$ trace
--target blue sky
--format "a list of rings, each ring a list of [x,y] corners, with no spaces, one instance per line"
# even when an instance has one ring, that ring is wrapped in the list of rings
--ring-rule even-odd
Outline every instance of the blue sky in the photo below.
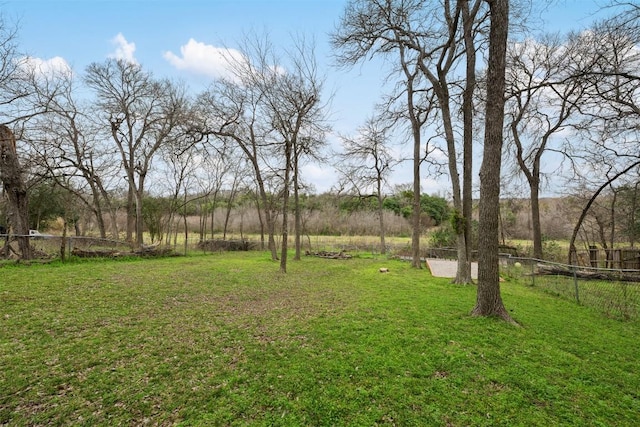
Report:
[[[351,135],[370,115],[382,92],[381,86],[384,75],[378,64],[365,64],[348,71],[333,68],[328,35],[335,27],[346,4],[345,0],[71,0],[0,0],[0,10],[6,22],[18,23],[20,49],[30,56],[44,61],[63,60],[77,72],[82,72],[89,63],[102,61],[113,55],[130,55],[146,69],[158,76],[183,80],[195,91],[201,90],[214,76],[216,67],[201,58],[213,58],[216,49],[235,46],[245,33],[252,31],[261,33],[266,31],[274,44],[289,45],[292,34],[299,33],[315,37],[319,61],[328,77],[326,87],[334,95],[331,114],[335,131]],[[603,4],[604,0],[530,0],[542,10],[540,28],[560,31],[583,28],[593,20],[593,13]],[[333,172],[329,166],[308,165],[305,172],[318,191],[328,190],[333,181]],[[446,193],[447,184],[424,177],[423,188],[429,193]],[[398,168],[394,183],[410,183],[410,164]],[[541,6],[551,3],[548,8]]]

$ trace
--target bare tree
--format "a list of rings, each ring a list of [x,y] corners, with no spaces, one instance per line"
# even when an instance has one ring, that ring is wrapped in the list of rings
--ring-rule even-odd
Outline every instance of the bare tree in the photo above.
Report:
[[[41,106],[46,103],[37,102],[39,95],[44,92],[36,90],[39,86],[38,71],[30,62],[28,57],[20,54],[17,43],[17,27],[10,25],[0,14],[0,179],[3,185],[3,192],[8,201],[8,219],[14,234],[19,236],[18,241],[20,256],[24,259],[30,259],[32,254],[29,239],[28,194],[24,176],[24,165],[20,164],[14,131],[7,125],[11,124],[16,128],[30,118],[43,113]],[[5,250],[9,250],[8,245]]]
[[[289,199],[292,187],[297,207],[300,182],[298,174],[302,156],[314,155],[323,142],[326,128],[321,97],[323,79],[319,75],[312,48],[301,39],[283,59],[266,38],[255,37],[246,39],[242,49],[242,55],[228,58],[228,66],[234,78],[220,80],[200,99],[208,112],[206,132],[238,145],[253,168],[269,234],[269,246],[274,260],[278,259],[274,236],[275,230],[274,201],[270,199],[265,178],[270,175],[279,179],[277,195],[282,217],[282,245],[280,255],[280,269],[285,273],[288,255]],[[299,219],[296,219],[296,234],[301,233]],[[297,254],[299,259],[299,237],[296,237]],[[296,218],[300,214],[296,206]]]
[[[435,111],[437,107],[434,92],[431,87],[424,87],[424,78],[419,65],[411,53],[410,49],[400,43],[398,47],[400,68],[405,80],[396,85],[396,93],[390,95],[387,100],[378,107],[383,117],[388,116],[388,120],[396,126],[406,125],[409,129],[409,136],[413,142],[412,170],[413,168],[412,199],[413,203],[412,210],[412,267],[421,268],[420,240],[421,232],[421,169],[424,162],[430,160],[430,156],[437,148],[430,146],[429,140],[424,144],[423,129],[438,119]],[[437,162],[429,164],[439,166]],[[436,139],[434,135],[430,140]]]
[[[256,54],[252,58],[262,73],[252,75],[259,78],[253,82],[260,88],[266,108],[265,112],[282,142],[283,166],[282,227],[282,244],[280,260],[280,271],[286,272],[288,253],[288,219],[290,188],[294,194],[296,259],[300,259],[300,242],[301,228],[299,202],[299,166],[303,155],[315,155],[324,142],[324,134],[327,129],[321,97],[323,82],[323,78],[319,75],[313,47],[302,38],[295,42],[293,50],[287,52],[286,61],[282,62],[276,53],[272,51],[267,43],[257,45]]]
[[[389,111],[389,107],[404,95],[406,101],[399,103],[404,110],[399,116],[409,120],[413,144],[413,197],[412,266],[418,269],[421,265],[420,258],[420,166],[422,162],[422,129],[433,103],[428,101],[426,109],[419,100],[424,87],[421,81],[423,77],[418,58],[419,53],[412,49],[404,40],[404,33],[412,21],[420,22],[416,17],[422,10],[425,2],[415,1],[403,3],[390,1],[365,1],[357,0],[347,3],[340,24],[332,36],[332,44],[339,50],[338,59],[339,64],[350,66],[374,56],[392,57],[397,60],[398,70],[404,81],[399,85],[398,94],[390,96],[383,109]]]
[[[200,199],[200,241],[204,240],[207,233],[207,222],[209,222],[210,237],[214,238],[215,228],[215,217],[216,209],[228,182],[234,182],[243,177],[251,176],[251,171],[245,159],[238,151],[237,146],[230,144],[223,144],[219,147],[208,145],[204,146],[200,152],[200,165],[196,177],[199,187],[199,194],[207,194],[206,198]]]
[[[389,149],[389,138],[388,134],[389,128],[384,126],[379,119],[371,118],[359,129],[359,135],[354,138],[342,137],[343,150],[340,154],[340,164],[337,168],[344,183],[341,187],[350,192],[358,194],[360,199],[375,198],[379,220],[379,227],[381,254],[386,254],[384,214],[384,202],[385,196],[384,192],[389,175],[398,161],[394,159]]]
[[[570,64],[572,53],[572,45],[563,45],[557,36],[547,36],[540,42],[530,40],[510,45],[507,55],[508,72],[507,85],[507,125],[513,146],[513,151],[519,171],[525,176],[530,192],[533,239],[533,256],[542,259],[542,236],[539,199],[544,173],[542,160],[544,155],[552,151],[560,151],[554,145],[554,137],[559,144],[560,138],[556,136],[571,126],[571,119],[579,113],[580,103],[584,93],[584,84],[578,79],[569,78],[567,74],[571,68]]]
[[[51,177],[62,187],[69,191],[89,209],[93,212],[101,237],[106,237],[107,231],[104,217],[108,215],[110,219],[112,238],[118,238],[116,215],[116,208],[113,203],[110,191],[117,182],[120,169],[115,151],[101,143],[101,130],[90,118],[86,111],[86,105],[76,99],[78,90],[70,69],[42,77],[55,81],[56,92],[47,96],[44,92],[40,98],[47,101],[41,107],[46,113],[33,118],[25,125],[25,139],[31,146],[32,162],[41,168],[46,177]]]
[[[157,191],[166,196],[168,208],[165,214],[165,218],[158,227],[159,241],[162,242],[165,235],[167,236],[167,244],[170,240],[172,229],[175,230],[174,241],[177,236],[178,222],[177,216],[181,214],[185,232],[184,247],[185,254],[187,250],[188,235],[189,231],[187,225],[187,205],[198,199],[205,198],[207,194],[198,194],[197,189],[197,172],[200,167],[201,150],[197,148],[189,138],[177,138],[161,146],[159,150],[162,161],[158,171],[154,171],[154,175],[158,175],[164,178],[157,180],[161,184]]]
[[[640,160],[636,160],[625,168],[619,171],[615,171],[611,166],[609,172],[605,174],[607,178],[605,182],[600,185],[592,194],[583,208],[573,230],[570,240],[569,246],[570,248],[568,261],[571,265],[575,260],[575,242],[584,220],[586,217],[591,207],[595,202],[598,196],[608,187],[612,185],[615,181],[629,172],[639,167],[640,167]]]
[[[411,53],[413,62],[430,84],[436,97],[447,148],[449,173],[452,185],[453,204],[457,212],[455,226],[458,251],[458,267],[455,283],[471,283],[469,240],[466,233],[470,232],[470,218],[465,218],[465,213],[471,213],[471,162],[472,156],[471,149],[473,126],[472,96],[475,88],[475,40],[484,21],[482,11],[482,1],[478,0],[471,3],[467,0],[447,1],[442,4],[419,0],[404,1],[382,0],[353,0],[347,6],[341,21],[341,26],[333,37],[333,44],[341,50],[340,60],[344,63],[353,64],[372,55],[386,55]],[[463,178],[462,185],[460,179],[455,123],[456,118],[454,105],[456,88],[461,84],[455,81],[454,73],[462,58],[470,65],[466,70],[468,80],[463,91],[459,94],[463,101]]]
[[[474,98],[477,87],[476,65],[477,61],[478,39],[487,17],[483,14],[483,0],[466,0],[458,2],[462,19],[462,38],[464,46],[465,71],[464,86],[462,96],[463,146],[462,150],[463,158],[462,215],[464,222],[464,241],[465,259],[468,263],[463,265],[459,262],[457,276],[458,282],[466,283],[471,281],[471,274],[470,267],[472,240],[471,232],[472,226],[472,212],[473,208],[472,185],[474,126],[475,111],[474,106]],[[463,249],[459,246],[458,253]]]
[[[236,145],[241,151],[251,166],[254,177],[268,235],[268,245],[273,261],[278,259],[277,249],[275,239],[275,222],[273,193],[269,191],[269,181],[270,177],[268,161],[270,156],[273,127],[265,120],[261,110],[262,104],[262,94],[251,83],[250,79],[242,73],[242,67],[238,66],[235,70],[236,81],[229,79],[222,79],[217,81],[204,93],[200,95],[199,102],[201,110],[202,130],[203,134],[214,136],[223,142]]]
[[[131,240],[134,230],[136,235],[135,242],[140,246],[143,242],[143,232],[142,201],[145,189],[145,181],[156,153],[160,147],[172,138],[178,124],[184,120],[186,98],[184,89],[167,81],[155,80],[151,74],[143,70],[139,65],[120,60],[108,60],[103,63],[92,63],[86,70],[85,83],[95,92],[95,104],[99,112],[99,121],[110,130],[110,135],[119,152],[128,185],[130,205],[128,211],[127,239]]]
[[[499,270],[499,229],[500,175],[502,156],[504,111],[505,101],[505,82],[506,56],[509,20],[509,0],[487,0],[490,7],[490,25],[487,79],[487,91],[484,150],[480,176],[479,233],[479,245],[482,249],[479,253],[478,280],[476,304],[471,313],[476,316],[497,316],[511,323],[515,323],[504,306],[501,296]]]
[[[574,260],[575,242],[585,217],[598,196],[607,188],[630,172],[635,171],[640,163],[637,146],[637,132],[640,127],[640,76],[637,71],[640,60],[637,44],[640,40],[640,34],[638,30],[639,6],[632,2],[616,2],[618,6],[625,6],[624,10],[611,18],[595,24],[588,32],[573,35],[576,44],[582,46],[581,57],[588,59],[578,64],[573,73],[573,78],[582,80],[586,86],[588,99],[582,111],[585,120],[576,127],[587,143],[574,149],[574,156],[583,160],[579,169],[595,176],[604,176],[604,180],[593,184],[594,191],[582,211],[573,231],[570,243],[569,263]]]

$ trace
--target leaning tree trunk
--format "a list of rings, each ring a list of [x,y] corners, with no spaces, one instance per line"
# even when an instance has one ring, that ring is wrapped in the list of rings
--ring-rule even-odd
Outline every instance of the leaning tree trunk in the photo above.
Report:
[[[572,233],[569,245],[569,254],[568,263],[572,264],[574,256],[576,252],[575,242],[579,231],[586,216],[591,206],[600,193],[608,186],[621,176],[625,174],[635,167],[640,166],[640,161],[631,164],[626,168],[610,178],[595,191],[583,209]]]
[[[479,257],[477,295],[476,304],[471,314],[477,316],[496,316],[513,323],[515,323],[505,308],[501,298],[499,279],[499,232],[498,228],[500,184],[500,176],[503,136],[506,49],[508,29],[508,0],[490,0],[490,20],[489,51],[487,81],[487,98],[485,128],[484,153],[480,173],[479,236]]]
[[[31,259],[31,250],[29,238],[28,205],[28,200],[26,187],[22,178],[22,170],[19,163],[16,150],[16,143],[15,138],[11,130],[6,125],[0,125],[0,180],[2,181],[4,192],[8,200],[8,214],[9,222],[14,234],[17,238],[21,258],[26,260]]]

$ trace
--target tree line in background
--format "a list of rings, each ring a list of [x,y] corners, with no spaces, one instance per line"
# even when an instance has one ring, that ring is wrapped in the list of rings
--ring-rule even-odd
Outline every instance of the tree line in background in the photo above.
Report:
[[[281,260],[281,270],[286,271],[289,211],[293,212],[296,234],[296,257],[299,257],[299,197],[304,185],[299,175],[300,165],[308,159],[319,156],[327,130],[324,106],[321,102],[322,83],[311,46],[303,38],[296,41],[284,61],[266,38],[248,38],[241,55],[234,57],[231,50],[227,59],[229,76],[213,82],[206,91],[193,96],[183,84],[157,78],[138,64],[114,59],[89,65],[82,75],[67,69],[44,69],[36,60],[19,55],[14,34],[3,20],[1,30],[6,43],[2,44],[4,102],[0,113],[16,135],[23,171],[32,190],[44,187],[59,188],[66,198],[59,213],[65,224],[72,222],[79,205],[93,214],[100,236],[118,238],[123,231],[128,241],[141,245],[144,237],[145,199],[149,205],[151,195],[160,195],[171,202],[168,211],[173,215],[185,209],[195,194],[215,197],[222,192],[233,193],[248,187],[254,194],[272,257]],[[281,252],[277,254],[274,236],[278,229],[283,233]],[[124,230],[118,227],[117,215],[124,208],[127,219]],[[24,234],[28,231],[14,226],[14,234]],[[7,205],[6,214],[12,212],[12,206]]]
[[[260,222],[258,194],[246,188],[240,188],[233,192],[224,189],[216,194],[202,194],[190,195],[178,205],[169,197],[147,195],[143,201],[142,212],[144,228],[152,242],[170,243],[177,233],[197,234],[200,241],[214,238],[249,234],[262,236],[262,247],[266,248],[265,231]],[[380,233],[378,221],[380,212],[375,198],[362,198],[352,195],[337,195],[333,193],[300,195],[300,205],[303,235],[375,235]],[[41,182],[30,190],[30,209],[29,222],[33,228],[59,232],[60,218],[66,216],[78,235],[97,235],[98,225],[94,214],[80,203],[74,202],[73,194],[51,182]],[[412,192],[398,187],[397,194],[384,196],[382,214],[389,219],[385,230],[392,236],[406,236],[411,234]],[[451,209],[447,200],[442,197],[423,194],[421,198],[421,234],[425,234],[434,227],[447,227]],[[116,203],[121,207],[115,216],[117,223],[113,228],[106,219],[106,228],[121,229],[126,225],[126,199]]]
[[[339,65],[350,67],[378,56],[391,66],[388,77],[390,92],[382,94],[377,113],[360,126],[356,135],[341,137],[342,149],[332,154],[327,146],[329,106],[313,44],[300,35],[287,47],[274,46],[267,36],[249,36],[226,54],[227,75],[195,95],[184,84],[157,77],[139,64],[113,59],[91,64],[81,74],[69,69],[53,70],[20,53],[15,28],[0,20],[0,109],[1,121],[12,128],[30,192],[44,183],[64,189],[61,217],[67,223],[73,222],[77,205],[93,214],[101,237],[121,235],[141,246],[153,197],[169,204],[169,221],[177,219],[198,201],[234,200],[241,195],[252,199],[270,256],[286,271],[289,229],[294,231],[295,258],[300,258],[304,199],[313,192],[299,171],[308,161],[324,162],[330,154],[340,178],[336,193],[371,200],[380,214],[389,207],[389,175],[403,161],[391,145],[399,140],[409,141],[413,171],[411,220],[413,265],[419,267],[423,193],[420,184],[423,174],[447,174],[451,184],[451,221],[458,253],[457,283],[469,283],[474,207],[474,159],[481,158],[479,232],[485,233],[492,257],[497,249],[499,224],[508,214],[498,212],[500,194],[528,192],[534,256],[543,257],[540,193],[551,184],[586,200],[571,232],[571,246],[587,234],[590,219],[605,193],[616,201],[622,189],[637,189],[640,155],[638,151],[640,62],[638,46],[640,6],[636,1],[612,1],[607,4],[610,15],[579,32],[545,35],[532,34],[534,1],[462,0],[439,2],[424,0],[349,0],[331,38]],[[386,224],[379,214],[379,230],[383,249]],[[124,209],[127,219],[123,231],[116,217]],[[280,252],[276,246],[275,234],[282,234]]]
[[[210,239],[262,236],[262,248],[266,248],[264,230],[259,221],[257,194],[246,188],[240,188],[233,192],[223,190],[215,194],[190,195],[179,204],[167,197],[147,195],[144,199],[142,211],[144,227],[152,243],[171,243],[184,236],[203,242]],[[302,236],[374,236],[380,234],[378,200],[374,197],[361,197],[351,194],[326,193],[322,194],[305,193],[301,197]],[[640,191],[638,187],[621,186],[608,189],[593,205],[584,219],[580,232],[583,252],[596,244],[606,250],[622,246],[637,247],[640,236]],[[76,236],[95,236],[98,232],[98,225],[94,214],[65,189],[52,182],[42,181],[30,189],[29,223],[31,228],[60,233],[60,218],[67,217],[69,226],[74,228]],[[566,253],[556,241],[568,241],[584,206],[591,195],[586,193],[566,197],[541,199],[539,205],[544,259],[561,262],[566,261]],[[430,248],[454,248],[456,244],[453,211],[449,201],[443,197],[421,194],[420,235]],[[533,256],[533,248],[519,241],[530,241],[533,233],[530,200],[510,198],[500,201],[500,242],[505,250],[516,250],[519,255]],[[413,195],[410,184],[395,187],[392,194],[383,196],[383,211],[386,235],[396,237],[408,237],[412,235]],[[115,203],[120,207],[115,217],[117,222],[115,228],[106,220],[107,229],[124,229],[126,225],[126,199]],[[472,251],[477,249],[478,213],[475,200],[471,228]],[[381,252],[386,248],[379,244]]]

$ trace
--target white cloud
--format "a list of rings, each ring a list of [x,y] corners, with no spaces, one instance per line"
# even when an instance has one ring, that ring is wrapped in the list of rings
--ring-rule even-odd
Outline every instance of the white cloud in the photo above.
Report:
[[[25,57],[20,60],[20,66],[24,69],[34,73],[36,75],[43,77],[53,77],[56,75],[72,75],[72,69],[65,59],[59,56],[48,59],[44,59],[33,57]]]
[[[175,67],[180,70],[184,70],[214,78],[227,77],[232,77],[229,70],[230,64],[234,61],[244,61],[243,55],[237,50],[226,48],[220,48],[190,39],[186,45],[181,46],[180,51],[180,56],[168,51],[163,54],[164,58]]]
[[[110,42],[115,46],[115,51],[107,56],[110,58],[113,58],[119,60],[123,60],[133,64],[137,64],[134,54],[136,49],[136,45],[132,42],[128,42],[122,33],[118,33]]]

